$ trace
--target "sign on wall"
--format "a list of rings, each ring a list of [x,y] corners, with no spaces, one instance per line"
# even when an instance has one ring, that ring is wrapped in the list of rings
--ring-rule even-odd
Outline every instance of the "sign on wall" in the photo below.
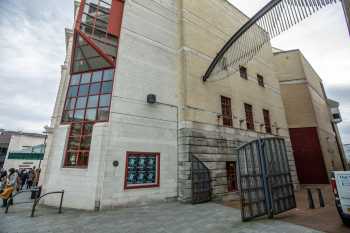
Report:
[[[126,166],[125,183],[124,188],[127,189],[142,188],[159,187],[159,179],[160,153],[138,152],[127,152],[126,161]]]

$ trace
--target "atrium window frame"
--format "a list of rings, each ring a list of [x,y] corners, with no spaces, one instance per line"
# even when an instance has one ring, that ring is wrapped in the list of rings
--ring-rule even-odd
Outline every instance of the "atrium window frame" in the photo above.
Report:
[[[114,82],[115,69],[106,68],[108,69],[101,69],[90,72],[85,72],[73,74],[70,77],[70,78],[66,94],[66,96],[61,119],[61,124],[70,124],[80,122],[108,122],[110,117],[111,103],[113,94]],[[91,120],[87,119],[87,111],[92,109],[96,109],[95,119]],[[100,104],[101,96],[107,96],[105,95],[110,95],[108,104],[102,105]],[[107,110],[108,107],[108,116],[102,119],[98,119],[99,111]],[[92,99],[96,95],[98,98],[96,106],[88,106],[90,98]],[[84,95],[79,95],[80,89],[81,91],[81,86],[88,86],[88,94]],[[107,93],[103,93],[103,84],[110,83],[111,91]],[[84,111],[83,119],[74,119],[76,111]],[[81,83],[84,74],[89,74],[90,78],[90,82],[85,83]],[[102,70],[100,81],[94,81],[92,76],[96,73],[100,73]],[[83,107],[77,106],[79,98],[81,101],[81,98],[86,98],[86,102]],[[97,93],[91,91],[91,87],[95,84],[100,84],[99,89]],[[70,96],[70,90],[77,87],[77,94],[73,96]],[[112,75],[113,78],[105,79],[105,74],[113,70],[109,75]],[[74,83],[72,85],[73,79],[80,75],[79,79],[78,84]],[[71,100],[75,101],[72,109],[71,106],[68,106]],[[73,115],[73,119],[64,119]]]
[[[68,137],[66,141],[67,143],[65,151],[63,168],[69,168],[86,169],[88,166],[90,154],[90,150],[92,138],[93,126],[95,124],[88,122],[79,122],[71,124],[68,135]],[[83,144],[87,142],[87,144]]]

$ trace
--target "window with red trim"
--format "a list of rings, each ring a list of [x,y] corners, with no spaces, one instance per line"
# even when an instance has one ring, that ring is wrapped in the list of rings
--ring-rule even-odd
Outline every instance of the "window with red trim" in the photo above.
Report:
[[[160,153],[136,152],[127,152],[126,159],[125,178],[124,189],[148,188],[155,187],[159,187],[160,177]]]
[[[93,125],[96,122],[104,122],[109,120],[110,108],[111,102],[116,58],[124,4],[124,0],[81,0],[78,14],[76,20],[74,31],[74,36],[71,60],[71,75],[69,83],[61,122],[71,124],[68,137],[64,162],[64,167],[87,167],[89,155]],[[88,127],[90,131],[83,130]]]
[[[67,93],[65,105],[62,119],[62,123],[77,122],[99,122],[108,121],[109,115],[113,84],[114,69],[107,69],[107,70],[103,70],[92,72],[77,74],[72,75]]]
[[[79,167],[84,168],[88,166],[89,153],[90,149],[91,140],[93,125],[92,123],[75,123],[71,125],[69,132],[69,136],[66,150],[66,154],[64,164],[65,167]]]
[[[231,103],[231,99],[229,97],[221,96],[221,103],[222,113],[223,121],[223,125],[227,127],[233,127],[232,112]]]
[[[269,110],[263,109],[263,114],[265,127],[266,133],[272,133],[271,125],[270,116]]]
[[[253,130],[255,129],[254,124],[253,112],[253,108],[252,105],[244,103],[246,104],[244,104],[246,119],[246,125],[248,130]]]

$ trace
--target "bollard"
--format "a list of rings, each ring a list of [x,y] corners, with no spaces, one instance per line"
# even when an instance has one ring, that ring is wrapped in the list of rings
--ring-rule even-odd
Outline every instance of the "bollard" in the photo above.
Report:
[[[309,208],[311,209],[315,209],[314,201],[313,198],[312,194],[311,189],[308,188],[307,190],[308,198]]]
[[[320,207],[323,208],[325,207],[325,204],[322,192],[320,188],[318,188],[317,191],[318,191],[318,195],[319,199]]]

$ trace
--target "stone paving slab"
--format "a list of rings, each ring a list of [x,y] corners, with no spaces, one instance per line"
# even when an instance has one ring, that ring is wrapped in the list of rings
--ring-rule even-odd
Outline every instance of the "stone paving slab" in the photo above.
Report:
[[[92,212],[64,209],[61,215],[57,214],[57,209],[39,206],[36,213],[36,217],[30,219],[30,205],[20,205],[12,207],[7,215],[4,214],[3,209],[0,210],[0,233],[94,233],[98,232],[105,233],[231,233],[235,232],[240,233],[319,233],[314,230],[288,223],[274,220],[262,220],[246,223],[240,222],[240,211],[236,209],[231,208],[215,203],[209,203],[198,205],[191,205],[174,202],[172,203],[164,203],[146,207],[123,208],[112,210],[96,212]]]

